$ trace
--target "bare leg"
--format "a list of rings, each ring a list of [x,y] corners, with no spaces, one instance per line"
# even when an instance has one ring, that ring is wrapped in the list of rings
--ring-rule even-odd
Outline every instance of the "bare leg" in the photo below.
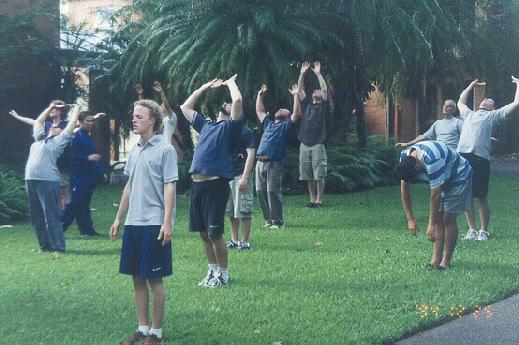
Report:
[[[153,301],[152,324],[152,328],[156,329],[160,329],[162,328],[164,312],[165,300],[165,290],[162,278],[156,279],[150,279],[148,280],[150,287],[152,291]]]
[[[210,243],[212,243],[213,252],[215,255],[216,262],[214,263],[217,263],[219,268],[227,268],[228,266],[228,250],[224,237],[221,235],[217,237],[209,235],[208,237],[210,241]]]
[[[133,276],[134,289],[135,295],[135,301],[137,314],[139,325],[149,325],[148,320],[148,311],[149,313],[148,306],[149,302],[148,287],[146,281],[137,276]]]
[[[240,223],[240,219],[235,218],[231,216],[230,218],[231,228],[231,237],[232,241],[237,242],[238,242],[238,232]]]
[[[310,202],[315,203],[316,203],[317,194],[316,191],[316,186],[315,181],[312,180],[308,180],[307,183],[310,198]]]
[[[243,234],[243,242],[249,242],[249,238],[251,229],[251,218],[243,218],[241,219]]]
[[[456,221],[456,214],[448,213],[444,213],[445,231],[444,255],[440,265],[443,267],[449,267],[451,263],[452,254],[454,252],[458,236],[458,229]]]
[[[324,193],[325,181],[324,179],[320,180],[316,180],[315,182],[316,188],[316,203],[322,204],[322,198]]]
[[[216,255],[214,251],[212,243],[208,236],[207,232],[200,232],[201,237],[204,244],[204,248],[208,259],[208,263],[211,264],[216,264],[217,262]]]
[[[445,229],[445,225],[442,220],[441,222],[436,229],[435,237],[435,241],[433,243],[433,255],[431,261],[431,265],[434,266],[439,265],[441,262],[443,254],[444,246]]]
[[[489,217],[489,207],[488,200],[486,196],[478,198],[479,202],[479,213],[481,225],[481,230],[488,231]]]
[[[474,209],[473,208],[469,211],[465,212],[465,215],[469,228],[475,230],[476,228],[476,224],[475,220]]]

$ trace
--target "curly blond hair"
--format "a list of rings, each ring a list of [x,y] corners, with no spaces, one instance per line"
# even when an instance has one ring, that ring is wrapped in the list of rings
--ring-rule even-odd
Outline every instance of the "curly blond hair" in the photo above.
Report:
[[[146,99],[142,99],[135,102],[134,101],[134,106],[140,105],[149,109],[150,116],[155,119],[155,121],[153,129],[154,131],[158,131],[161,127],[162,123],[161,120],[163,115],[159,104],[156,102],[152,100]]]

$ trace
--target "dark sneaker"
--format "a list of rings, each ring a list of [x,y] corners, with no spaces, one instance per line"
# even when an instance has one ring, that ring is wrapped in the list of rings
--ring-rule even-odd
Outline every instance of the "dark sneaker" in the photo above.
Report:
[[[239,242],[238,246],[238,250],[240,251],[242,250],[246,250],[251,249],[251,246],[249,242]]]
[[[198,283],[198,286],[207,286],[207,284],[212,278],[213,280],[214,275],[212,270],[208,270],[207,276],[204,279]]]
[[[228,240],[230,241],[227,241],[227,247],[231,249],[233,248],[237,248],[239,247],[239,243],[232,240]]]
[[[230,279],[230,277],[226,280],[225,280],[220,272],[216,272],[216,273],[213,278],[210,279],[205,286],[208,287],[214,288],[215,287],[222,286],[226,286],[228,283]]]
[[[139,344],[144,338],[145,340],[145,335],[141,332],[140,331],[136,331],[132,336],[120,342],[120,345],[132,345]]]
[[[321,203],[315,203],[314,206],[315,204],[314,208],[323,208],[323,204]]]
[[[160,338],[159,338],[154,334],[150,334],[149,336],[145,337],[143,341],[139,344],[142,345],[156,345],[164,343],[164,337]]]
[[[309,208],[316,208],[316,204],[312,202],[310,202],[304,207]]]

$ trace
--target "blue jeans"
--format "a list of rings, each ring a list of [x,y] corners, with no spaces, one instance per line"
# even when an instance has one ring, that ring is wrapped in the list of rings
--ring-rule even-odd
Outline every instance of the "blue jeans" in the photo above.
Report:
[[[68,228],[75,218],[81,235],[92,235],[96,233],[93,225],[90,208],[90,204],[95,185],[82,183],[71,179],[71,200],[67,203],[62,215],[61,220],[64,232]]]
[[[60,220],[59,203],[59,181],[27,180],[26,185],[29,203],[29,210],[30,218],[36,234],[39,244],[41,250],[50,251],[55,251],[64,252],[66,247],[64,234]]]

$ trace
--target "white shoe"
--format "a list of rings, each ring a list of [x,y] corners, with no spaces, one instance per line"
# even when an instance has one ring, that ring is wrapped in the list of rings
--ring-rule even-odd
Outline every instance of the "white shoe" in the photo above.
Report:
[[[466,235],[465,235],[463,239],[466,240],[477,240],[479,237],[479,232],[475,230],[468,230]]]
[[[213,280],[214,274],[212,270],[208,270],[208,272],[206,276],[203,280],[198,283],[198,286],[207,286],[207,284],[212,278]]]
[[[490,233],[486,231],[480,230],[477,238],[478,241],[484,241],[488,240]]]

